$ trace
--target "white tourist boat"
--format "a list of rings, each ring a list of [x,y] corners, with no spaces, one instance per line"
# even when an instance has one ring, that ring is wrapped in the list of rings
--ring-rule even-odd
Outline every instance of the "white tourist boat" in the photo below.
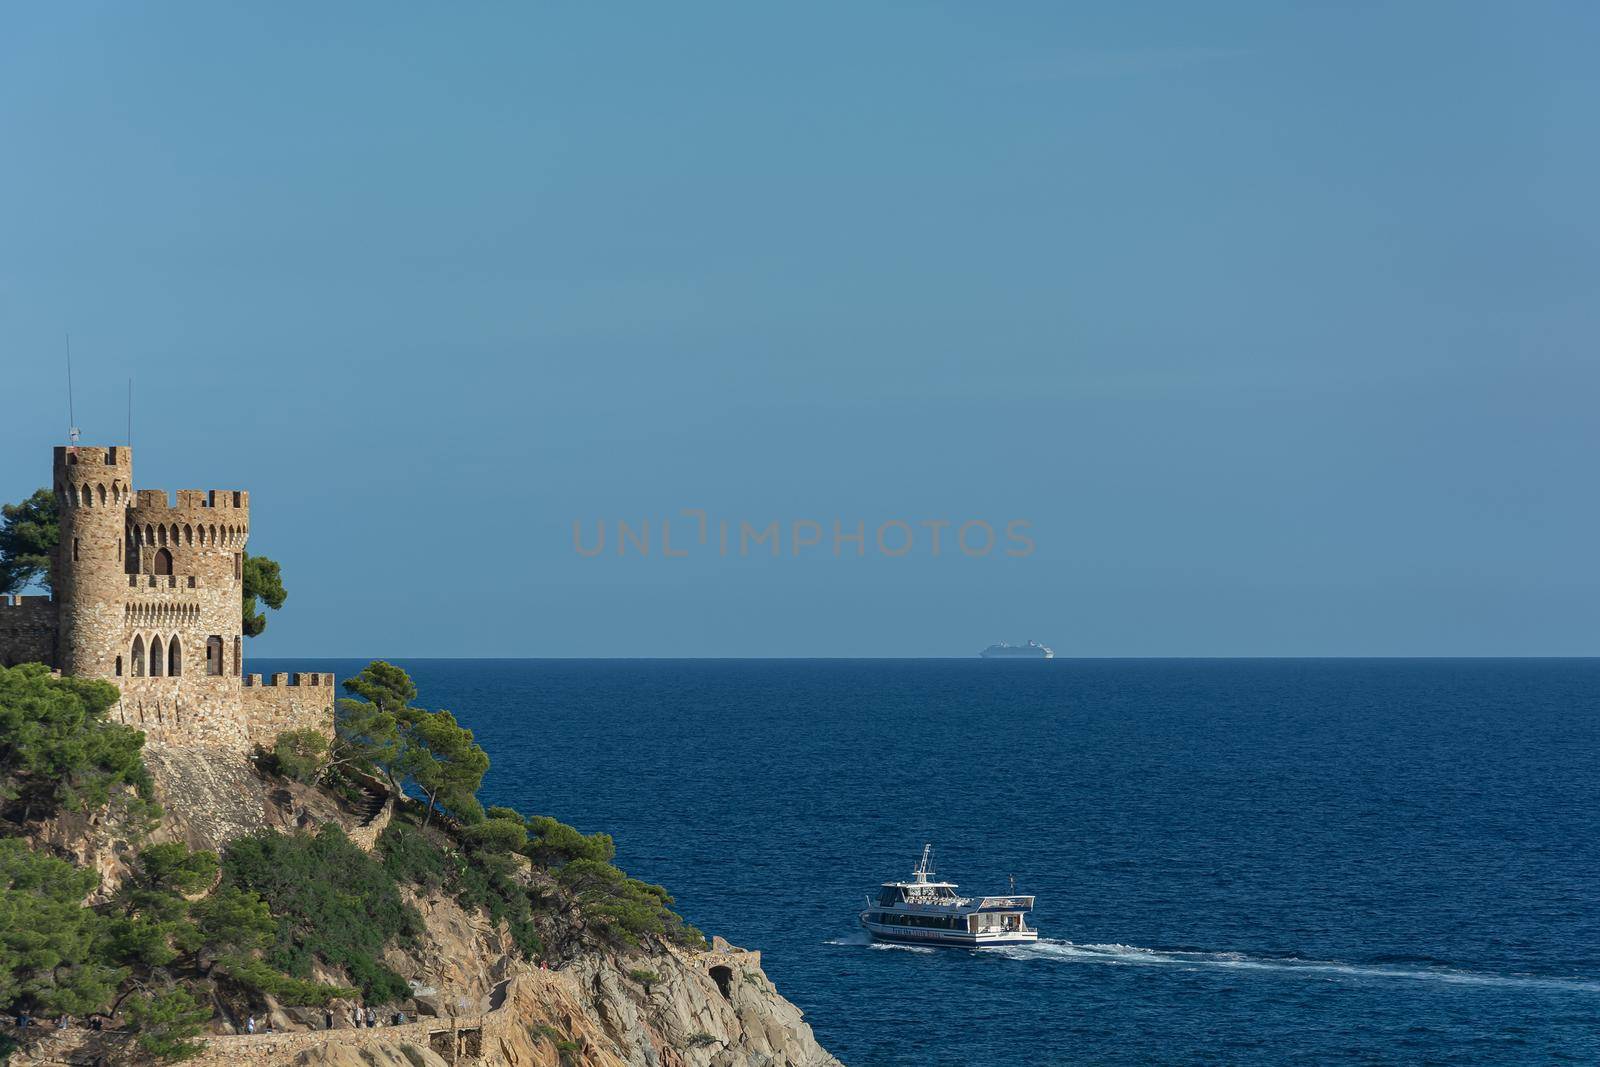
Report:
[[[861,912],[860,922],[873,937],[885,941],[917,944],[977,947],[1035,942],[1039,933],[1027,925],[1026,917],[1034,905],[1033,895],[961,897],[954,883],[937,881],[933,868],[933,846],[927,844],[910,880],[883,883],[875,901],[869,896],[867,909]]]

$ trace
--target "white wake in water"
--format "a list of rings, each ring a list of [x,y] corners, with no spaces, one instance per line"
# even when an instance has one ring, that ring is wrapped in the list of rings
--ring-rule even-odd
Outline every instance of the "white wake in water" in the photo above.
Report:
[[[844,937],[827,940],[824,944],[835,946],[865,947],[877,950],[906,951],[916,953],[932,953],[940,950],[935,947],[875,941],[864,930]]]
[[[1237,952],[1213,952],[1186,950],[1161,950],[1118,944],[1079,944],[1064,940],[1043,939],[1031,945],[1002,946],[984,949],[984,953],[1019,960],[1054,960],[1066,962],[1243,970],[1357,978],[1421,980],[1463,984],[1556,988],[1573,991],[1600,992],[1600,981],[1586,979],[1493,974],[1442,967],[1398,966],[1255,956]]]

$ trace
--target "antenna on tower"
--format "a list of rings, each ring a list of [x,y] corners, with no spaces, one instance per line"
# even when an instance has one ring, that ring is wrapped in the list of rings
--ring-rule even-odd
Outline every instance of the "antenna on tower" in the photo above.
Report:
[[[127,393],[127,443],[130,448],[132,443],[132,405],[133,391],[132,386],[133,380],[130,375],[128,380]]]
[[[75,451],[80,435],[80,430],[76,424],[73,393],[72,368],[70,342],[70,332],[66,332],[65,337],[67,379],[69,406],[69,439],[70,445]]]

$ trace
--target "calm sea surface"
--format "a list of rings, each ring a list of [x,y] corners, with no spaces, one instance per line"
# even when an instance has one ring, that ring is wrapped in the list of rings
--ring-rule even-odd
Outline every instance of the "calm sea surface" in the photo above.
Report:
[[[821,1042],[853,1067],[1094,1063],[1600,1063],[1600,661],[973,661],[399,661],[418,680],[423,705],[452,709],[493,756],[485,798],[615,835],[629,873],[670,887],[690,922],[763,953],[768,974],[807,1014]],[[978,952],[871,946],[855,926],[863,896],[882,880],[905,877],[925,840],[936,844],[939,873],[971,892],[1001,892],[1014,874],[1019,891],[1037,894],[1038,946]],[[253,669],[359,670],[360,661],[256,662]]]

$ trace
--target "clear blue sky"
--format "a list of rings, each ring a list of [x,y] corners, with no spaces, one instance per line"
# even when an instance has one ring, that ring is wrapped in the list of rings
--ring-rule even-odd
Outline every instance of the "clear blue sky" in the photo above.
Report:
[[[0,498],[16,500],[48,479],[48,448],[65,434],[61,333],[71,327],[86,443],[123,438],[125,378],[136,378],[136,479],[143,487],[242,487],[253,491],[255,548],[282,561],[292,592],[256,655],[969,655],[993,640],[1038,638],[1076,655],[1596,654],[1600,648],[1597,392],[1600,388],[1600,77],[1592,3],[1254,3],[661,5],[123,4],[10,7],[0,17],[0,345],[3,362]],[[669,518],[695,506],[734,523],[816,519],[827,529],[822,547],[794,556],[578,557],[571,523]],[[832,555],[831,521],[1028,520],[1037,549],[1027,557]]]

